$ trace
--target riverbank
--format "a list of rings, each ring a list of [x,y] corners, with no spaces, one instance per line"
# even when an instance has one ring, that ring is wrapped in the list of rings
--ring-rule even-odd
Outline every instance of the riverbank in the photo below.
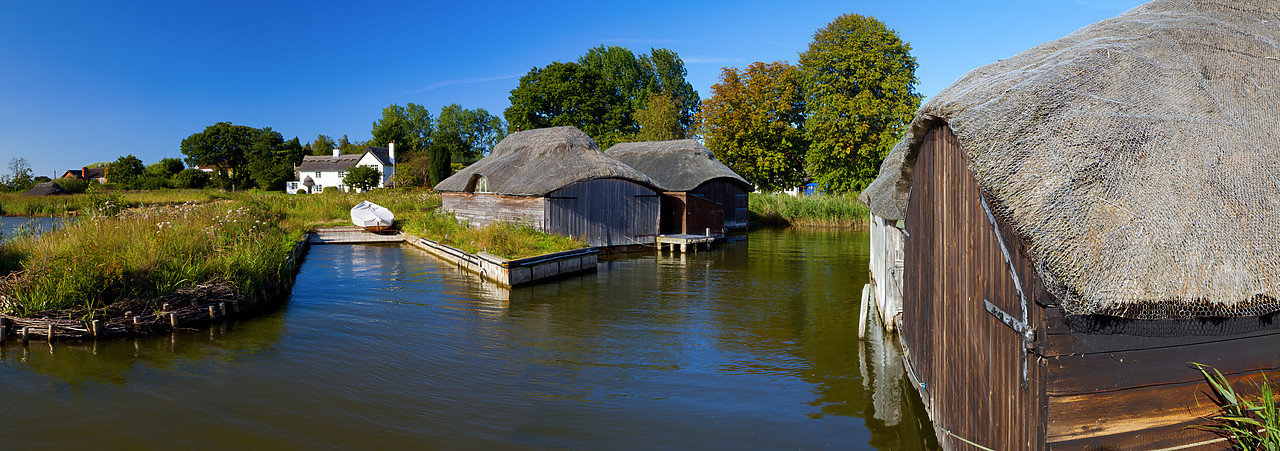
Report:
[[[869,209],[857,200],[856,195],[795,196],[777,193],[750,193],[748,202],[750,219],[753,224],[768,227],[813,227],[824,228],[829,227],[865,230],[868,226]]]
[[[18,333],[14,327],[34,328],[57,337],[54,328],[72,336],[154,333],[180,327],[188,323],[210,321],[250,306],[272,305],[286,298],[307,230],[316,227],[348,224],[350,207],[365,198],[397,212],[397,224],[406,232],[439,240],[472,253],[486,252],[513,259],[586,247],[581,241],[547,235],[526,226],[502,224],[471,230],[448,214],[437,212],[441,198],[434,192],[379,190],[371,193],[299,196],[259,192],[118,192],[107,195],[61,196],[23,200],[22,208],[84,218],[72,225],[42,237],[26,236],[11,237],[0,249],[0,314],[7,315],[8,334]],[[12,197],[0,198],[10,212]],[[38,326],[30,320],[44,318]]]

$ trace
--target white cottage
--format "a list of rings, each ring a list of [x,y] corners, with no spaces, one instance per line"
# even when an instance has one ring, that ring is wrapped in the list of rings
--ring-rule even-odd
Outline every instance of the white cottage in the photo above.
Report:
[[[394,143],[389,143],[387,148],[368,147],[363,154],[352,154],[342,155],[339,149],[334,149],[332,156],[305,156],[297,171],[298,180],[287,182],[286,192],[291,194],[298,193],[321,193],[325,187],[333,186],[344,192],[349,190],[342,181],[348,170],[356,166],[367,166],[376,168],[381,175],[377,188],[388,187],[395,172],[395,154]]]

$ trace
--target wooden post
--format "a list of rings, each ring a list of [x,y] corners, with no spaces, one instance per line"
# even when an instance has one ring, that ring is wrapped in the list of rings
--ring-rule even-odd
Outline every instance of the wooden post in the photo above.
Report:
[[[53,338],[53,333],[54,327],[52,322],[50,322],[47,326],[47,340],[52,342]]]
[[[5,340],[7,330],[3,320],[0,320],[0,344],[3,344]]]
[[[25,325],[22,329],[22,333],[21,333],[23,345],[28,343],[29,333],[29,327]]]
[[[869,320],[868,315],[869,299],[871,291],[871,287],[870,284],[865,284],[863,288],[859,312],[859,338],[861,339],[866,336],[866,331],[867,323]]]
[[[216,311],[215,306],[211,305],[209,305],[208,309],[210,318],[216,318]]]
[[[176,319],[176,314],[171,312],[170,314],[169,312],[169,320],[172,328],[176,328],[177,318]]]
[[[162,305],[161,312],[168,312],[169,310],[169,304],[167,303],[163,303]]]
[[[94,337],[98,337],[100,333],[101,320],[97,319],[93,319],[91,323],[91,331]]]
[[[133,322],[134,326],[139,326],[140,324],[140,320],[139,316],[133,316]]]
[[[221,302],[218,304],[219,308],[220,316],[224,316],[227,314],[226,303],[227,302]]]

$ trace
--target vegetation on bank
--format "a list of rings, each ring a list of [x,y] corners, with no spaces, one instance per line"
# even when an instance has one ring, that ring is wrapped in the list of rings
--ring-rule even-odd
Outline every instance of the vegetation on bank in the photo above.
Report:
[[[482,251],[512,259],[586,247],[581,240],[548,235],[523,224],[499,223],[479,229],[468,228],[449,214],[439,212],[440,195],[429,191],[376,190],[359,194],[289,195],[269,192],[173,191],[104,192],[84,195],[31,197],[0,195],[0,207],[7,212],[40,212],[54,216],[77,216],[82,218],[67,226],[40,236],[22,235],[8,238],[0,247],[0,294],[5,297],[0,313],[29,316],[64,310],[92,314],[115,302],[154,299],[213,281],[227,282],[242,294],[255,297],[267,284],[289,279],[288,258],[295,243],[309,227],[350,225],[350,207],[366,199],[395,211],[399,227],[408,232],[474,253]]]
[[[856,199],[856,195],[795,196],[777,193],[771,194],[751,193],[748,200],[750,220],[761,225],[780,227],[792,226],[809,227],[838,227],[863,228],[867,226],[869,212],[868,208]]]
[[[1231,384],[1218,370],[1202,364],[1193,364],[1200,370],[1212,389],[1219,412],[1210,418],[1216,423],[1208,426],[1197,426],[1197,428],[1213,432],[1228,438],[1238,449],[1251,450],[1280,450],[1280,412],[1270,382],[1264,375],[1262,380],[1257,386],[1259,395],[1251,399],[1237,392]]]
[[[403,230],[411,234],[432,239],[443,244],[474,254],[482,251],[508,259],[516,259],[588,247],[583,240],[544,233],[524,224],[505,222],[497,222],[481,228],[470,228],[456,219],[453,214],[437,211],[417,212],[397,220]]]

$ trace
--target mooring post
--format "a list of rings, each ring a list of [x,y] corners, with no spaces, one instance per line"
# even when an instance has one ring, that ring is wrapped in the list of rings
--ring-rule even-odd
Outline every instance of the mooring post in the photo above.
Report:
[[[220,316],[224,316],[227,314],[226,303],[227,302],[221,302],[218,304],[219,308]]]
[[[100,332],[101,320],[97,319],[93,319],[91,323],[91,327],[92,333],[94,337],[98,337]]]
[[[864,289],[863,287],[859,313],[859,338],[861,339],[865,337],[867,324],[869,320],[868,316],[869,304],[869,300],[871,292],[871,288],[870,284],[864,284]]]
[[[50,322],[47,326],[47,340],[51,342],[53,339],[53,333],[54,327],[52,322]]]
[[[171,326],[171,328],[176,328],[177,319],[176,314],[171,312],[170,314],[169,312],[169,318]]]
[[[210,318],[216,318],[216,310],[214,305],[209,305],[208,309]]]
[[[139,316],[133,316],[133,322],[134,326],[139,326],[140,324],[140,320]]]
[[[22,329],[21,337],[22,335],[22,341],[24,345],[28,343],[29,335],[29,326],[24,326]]]

